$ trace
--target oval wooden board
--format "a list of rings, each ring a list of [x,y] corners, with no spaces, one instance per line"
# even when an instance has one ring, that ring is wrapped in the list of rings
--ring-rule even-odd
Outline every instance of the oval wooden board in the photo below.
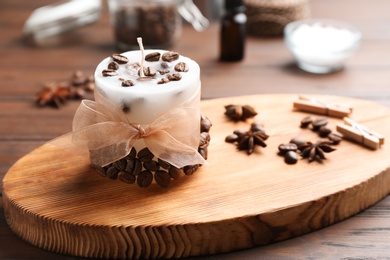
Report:
[[[388,194],[390,190],[390,148],[387,141],[380,149],[374,151],[345,140],[321,163],[301,160],[295,165],[287,165],[277,154],[278,145],[289,141],[292,137],[301,136],[313,142],[320,138],[310,130],[299,128],[299,122],[307,113],[292,111],[292,103],[297,95],[255,95],[202,101],[202,113],[208,116],[213,123],[208,163],[191,176],[185,176],[171,183],[170,188],[160,188],[155,184],[145,189],[104,178],[89,169],[88,155],[75,151],[45,144],[18,161],[9,171],[3,181],[6,218],[13,231],[32,244],[51,251],[77,256],[107,258],[171,258],[214,254],[262,245],[294,237],[328,226],[351,216],[372,205]],[[223,113],[226,104],[248,104],[254,106],[259,113],[256,119],[262,121],[268,134],[267,147],[258,149],[251,155],[237,151],[234,145],[223,142],[226,136],[239,128],[248,129],[251,121],[235,123],[227,120]],[[313,96],[324,101],[348,103],[354,107],[352,118],[385,135],[389,140],[390,126],[390,112],[387,108],[367,101],[331,96]],[[329,126],[334,129],[341,119],[330,118]]]

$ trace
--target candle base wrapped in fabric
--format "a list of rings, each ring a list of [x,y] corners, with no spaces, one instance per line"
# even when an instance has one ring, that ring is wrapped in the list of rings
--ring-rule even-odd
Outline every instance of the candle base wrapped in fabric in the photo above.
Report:
[[[91,157],[91,165],[98,173],[105,177],[112,179],[118,179],[123,182],[130,184],[136,183],[139,187],[143,187],[145,188],[152,184],[153,180],[159,185],[163,187],[167,187],[172,179],[176,179],[183,175],[192,175],[202,164],[185,165],[184,167],[178,168],[163,160],[155,157],[147,147],[145,147],[137,151],[137,149],[133,147],[127,156],[108,165],[103,167],[97,164],[94,164]],[[210,140],[209,130],[211,126],[211,123],[207,117],[201,116],[201,129],[199,141],[198,153],[206,160],[208,153],[208,147]],[[90,151],[92,158],[93,156],[93,151]]]
[[[133,51],[120,54],[114,54],[101,62],[97,67],[95,73],[95,101],[83,101],[75,115],[73,125],[73,143],[87,145],[90,152],[91,164],[101,175],[114,179],[118,179],[127,183],[136,183],[141,187],[148,187],[155,180],[160,186],[167,187],[172,177],[176,178],[182,173],[190,176],[200,166],[204,164],[207,157],[207,148],[210,138],[209,131],[212,123],[206,117],[200,115],[200,68],[196,62],[171,51],[153,50],[146,50],[146,56],[140,51]]]

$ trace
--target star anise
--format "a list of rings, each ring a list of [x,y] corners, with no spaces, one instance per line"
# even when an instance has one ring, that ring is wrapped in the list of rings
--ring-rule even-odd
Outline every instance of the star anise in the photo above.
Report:
[[[47,82],[43,84],[43,89],[36,94],[35,101],[39,106],[51,105],[58,108],[68,99],[79,99],[84,98],[87,92],[92,92],[94,89],[94,80],[93,76],[86,77],[81,71],[76,71],[69,80],[65,81],[55,81]]]
[[[317,159],[321,160],[326,158],[324,153],[329,153],[337,149],[335,149],[331,147],[332,143],[327,141],[319,141],[314,144],[310,142],[308,142],[298,147],[298,148],[301,152],[301,156],[304,158],[308,158],[310,163],[311,162]]]
[[[255,132],[249,131],[244,134],[238,138],[237,142],[238,142],[237,146],[239,150],[246,150],[249,155],[253,153],[256,145],[263,146],[261,147],[265,147],[267,146],[265,142],[265,141],[269,136],[263,131],[257,131]]]
[[[266,134],[264,130],[253,131],[253,130],[246,131],[240,130],[235,130],[234,133],[226,137],[225,141],[228,142],[233,143],[237,143],[237,146],[238,150],[246,150],[248,154],[249,155],[253,153],[256,146],[257,145],[264,147],[266,147],[267,146],[265,142],[269,136]]]
[[[41,106],[50,105],[54,106],[58,108],[64,103],[66,99],[70,98],[71,94],[69,86],[66,82],[57,83],[55,82],[49,82],[44,85],[44,86],[42,90],[36,94],[35,100],[37,104]]]
[[[249,118],[251,118],[257,115],[257,113],[254,108],[248,105],[229,105],[225,106],[225,115],[231,119],[235,121],[240,121],[238,120],[244,121]]]

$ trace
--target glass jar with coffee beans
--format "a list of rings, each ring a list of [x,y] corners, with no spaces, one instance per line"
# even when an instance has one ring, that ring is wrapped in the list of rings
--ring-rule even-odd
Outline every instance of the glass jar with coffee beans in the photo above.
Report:
[[[177,0],[108,0],[108,4],[117,47],[120,51],[125,51],[139,48],[137,41],[137,37],[142,37],[145,48],[166,48],[172,45],[181,34],[182,20],[178,10],[181,1]]]

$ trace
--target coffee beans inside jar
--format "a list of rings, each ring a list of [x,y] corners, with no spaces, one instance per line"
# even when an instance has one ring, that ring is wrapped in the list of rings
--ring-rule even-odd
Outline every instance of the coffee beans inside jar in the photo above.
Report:
[[[131,49],[139,49],[136,37],[142,37],[143,45],[147,48],[158,48],[171,46],[181,33],[181,18],[177,10],[178,1],[172,0],[161,1],[145,0],[131,0],[127,1],[113,0],[108,1],[115,36],[119,50],[124,51]]]

